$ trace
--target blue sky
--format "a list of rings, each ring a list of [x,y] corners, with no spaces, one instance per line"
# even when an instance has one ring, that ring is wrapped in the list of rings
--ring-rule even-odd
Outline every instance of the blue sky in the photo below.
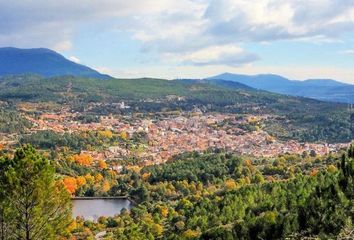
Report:
[[[117,77],[157,77],[169,79],[187,77],[200,78],[226,72],[251,74],[266,73],[280,74],[292,79],[321,78],[332,78],[354,84],[354,0],[221,0],[102,0],[87,1],[83,0],[70,1],[38,0],[20,0],[0,1],[0,47],[10,46],[26,48],[39,47],[51,48],[71,59]]]

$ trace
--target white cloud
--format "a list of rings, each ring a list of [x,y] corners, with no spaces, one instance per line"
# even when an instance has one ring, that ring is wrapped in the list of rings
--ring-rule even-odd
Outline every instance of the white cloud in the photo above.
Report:
[[[354,54],[354,49],[346,49],[348,50],[339,51],[340,54]]]
[[[231,62],[221,58],[208,59],[211,53],[206,54],[206,50],[213,49],[213,53],[222,46],[239,46],[246,42],[260,43],[284,40],[293,40],[317,43],[339,42],[341,34],[354,31],[354,0],[339,1],[334,0],[234,0],[190,1],[184,0],[170,9],[166,9],[151,16],[140,16],[132,20],[133,24],[129,27],[129,31],[133,32],[135,38],[143,43],[143,51],[154,51],[164,56],[168,56],[175,60],[179,59],[182,63],[201,64],[217,63],[227,65]],[[246,50],[241,50],[238,57],[234,51],[233,59],[249,59],[250,61],[240,61],[246,64],[254,61],[256,57],[250,58],[245,58]],[[205,62],[195,58],[202,55],[206,57]],[[125,30],[127,26],[119,26],[120,29]]]
[[[354,26],[354,21],[348,14],[354,7],[354,1],[350,0],[340,2],[333,0],[260,0],[256,1],[240,0],[213,0],[206,10],[205,18],[210,19],[210,24],[206,32],[216,37],[218,36],[227,41],[235,40],[238,41],[270,41],[286,39],[296,39],[322,36],[329,38],[335,37],[346,31],[352,31]]]
[[[0,0],[0,46],[35,47],[48,47],[53,48],[63,43],[72,41],[73,35],[80,26],[95,24],[105,19],[124,19],[143,14],[154,14],[167,8],[170,1],[160,0],[133,0],[129,1],[121,0],[95,0],[91,1],[83,0],[63,0],[59,1],[45,0],[11,0],[13,1]],[[58,49],[65,52],[68,48],[59,48]]]
[[[67,51],[71,49],[72,47],[72,42],[68,40],[67,40],[60,42],[56,43],[53,47],[53,49],[60,52],[65,51]],[[74,59],[76,58],[74,57],[70,57]]]
[[[6,1],[0,0],[0,46],[14,45],[20,47],[49,47],[61,51],[66,51],[72,48],[73,37],[80,27],[93,25],[109,19],[112,24],[100,31],[106,31],[113,29],[129,32],[134,39],[141,43],[143,51],[151,51],[157,53],[165,60],[167,55],[171,60],[185,64],[200,65],[226,65],[231,66],[252,63],[257,59],[256,54],[250,53],[245,49],[241,49],[245,42],[269,42],[289,39],[300,40],[332,41],[339,38],[344,33],[354,31],[354,0],[339,1],[335,0],[187,0],[91,0],[63,0],[59,1],[37,0],[20,0]]]
[[[248,63],[258,60],[258,56],[254,54],[249,53],[245,51],[241,48],[237,46],[233,45],[224,45],[220,46],[214,46],[203,48],[198,50],[185,53],[167,53],[164,55],[164,59],[179,62],[186,64],[199,65],[215,65],[220,64],[232,66],[237,66]]]
[[[74,56],[70,56],[68,59],[76,63],[80,63],[80,59]]]

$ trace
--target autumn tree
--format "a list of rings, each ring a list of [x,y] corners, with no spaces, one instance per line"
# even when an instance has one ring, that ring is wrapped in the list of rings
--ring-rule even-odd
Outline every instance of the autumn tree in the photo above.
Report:
[[[71,194],[74,194],[78,187],[77,182],[77,180],[73,177],[65,177],[63,180],[64,186],[67,191]],[[85,180],[86,182],[86,179]]]
[[[92,164],[93,160],[91,156],[87,154],[82,154],[78,155],[74,155],[73,157],[74,161],[78,163],[79,165],[86,166],[90,166]]]
[[[103,131],[98,131],[99,135],[102,137],[111,139],[113,136],[113,135],[112,131],[108,130],[101,130]]]
[[[107,163],[103,160],[99,160],[98,163],[98,167],[101,169],[106,169],[107,167]]]
[[[30,146],[25,146],[16,151],[13,159],[7,158],[0,161],[0,168],[4,170],[0,172],[0,178],[2,182],[2,193],[1,209],[7,208],[7,213],[4,220],[7,226],[7,234],[2,237],[2,239],[27,239],[25,240],[58,239],[59,234],[62,234],[66,227],[71,222],[71,204],[70,197],[60,181],[55,181],[55,172],[51,162],[38,153]]]
[[[83,176],[78,176],[76,179],[77,186],[80,187],[85,185],[86,183],[86,178]]]

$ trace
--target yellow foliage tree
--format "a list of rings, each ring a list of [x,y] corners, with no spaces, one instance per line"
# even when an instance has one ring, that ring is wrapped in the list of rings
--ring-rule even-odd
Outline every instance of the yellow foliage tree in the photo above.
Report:
[[[327,171],[331,173],[333,173],[337,171],[337,169],[334,165],[330,165],[327,167]]]
[[[109,191],[111,187],[110,188],[110,183],[108,181],[104,181],[103,186],[102,188],[103,192],[108,192]]]
[[[76,221],[74,219],[68,227],[67,226],[67,231],[70,232],[75,231],[73,230],[77,229],[77,225],[78,225]]]
[[[142,221],[149,225],[152,225],[154,222],[152,217],[151,214],[147,213],[145,214],[141,217],[141,219]]]
[[[109,173],[111,177],[115,177],[117,175],[115,171],[111,170],[109,170],[108,173]]]
[[[187,239],[191,239],[198,238],[200,236],[200,232],[195,230],[188,229],[188,231],[187,229],[184,233],[183,231],[183,237]]]
[[[128,136],[127,132],[123,131],[120,133],[120,138],[124,140],[127,140]]]
[[[246,159],[244,163],[247,168],[253,173],[255,170],[254,166],[253,165],[251,160],[250,159]]]
[[[89,172],[88,174],[87,174],[84,176],[86,180],[87,183],[93,183],[95,179]]]
[[[107,163],[103,160],[99,160],[98,163],[99,168],[102,169],[106,169],[107,167]]]
[[[229,179],[225,181],[225,189],[228,191],[234,190],[238,187],[237,186],[236,182],[232,179]]]
[[[153,224],[151,230],[154,236],[158,236],[157,237],[162,235],[163,231],[163,227],[159,224]]]
[[[108,130],[104,130],[102,131],[98,131],[98,134],[102,137],[109,138],[110,140],[113,136],[113,135],[112,131]]]
[[[166,218],[168,215],[169,211],[167,207],[163,206],[161,207],[160,208],[160,213],[162,217]]]
[[[83,176],[78,176],[76,179],[76,180],[78,187],[84,186],[86,183],[86,178]]]
[[[96,184],[97,182],[101,182],[103,180],[103,176],[99,173],[95,175],[95,180]]]

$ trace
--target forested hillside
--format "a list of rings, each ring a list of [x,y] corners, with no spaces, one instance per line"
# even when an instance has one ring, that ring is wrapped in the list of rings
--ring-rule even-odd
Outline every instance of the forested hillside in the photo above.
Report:
[[[322,158],[304,158],[288,155],[281,158],[273,159],[273,163],[259,159],[247,159],[237,156],[220,152],[200,154],[196,153],[183,155],[164,165],[147,167],[140,169],[126,169],[118,178],[117,184],[110,190],[118,195],[127,192],[139,203],[130,212],[125,211],[119,216],[99,219],[97,224],[88,224],[78,218],[75,230],[88,237],[91,233],[83,231],[87,225],[92,232],[101,229],[110,229],[107,238],[120,239],[156,239],[160,238],[175,239],[308,239],[352,239],[353,208],[354,146],[352,145],[348,152],[341,155]]]

